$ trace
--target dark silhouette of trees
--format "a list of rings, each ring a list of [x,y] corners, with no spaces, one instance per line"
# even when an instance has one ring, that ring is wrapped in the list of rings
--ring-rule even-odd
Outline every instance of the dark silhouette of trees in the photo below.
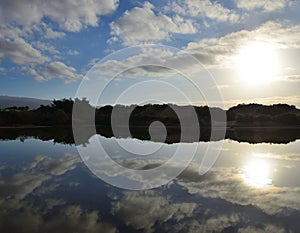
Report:
[[[52,126],[63,125],[71,125],[72,121],[72,112],[74,101],[71,99],[64,99],[60,100],[54,100],[52,104],[46,106],[42,105],[37,109],[33,110],[29,110],[28,106],[22,107],[11,107],[0,111],[0,125],[3,126],[34,125]],[[83,106],[87,106],[92,109],[87,100],[80,100],[76,99],[75,101],[80,101]]]
[[[296,107],[292,105],[282,104],[278,104],[267,106],[259,104],[241,104],[231,108],[227,112],[227,119],[231,126],[271,126],[269,127],[276,126],[295,126],[300,125],[300,110],[296,108]]]
[[[110,106],[109,105],[98,108],[91,106],[88,100],[84,99],[64,99],[60,100],[53,100],[52,105],[41,105],[38,109],[30,110],[28,106],[22,107],[12,107],[0,110],[0,126],[38,125],[49,126],[68,125],[72,125],[72,115],[74,103],[76,103],[76,107],[82,113],[75,117],[79,118],[74,120],[83,124],[86,122],[90,123],[91,119],[95,120],[95,124],[110,127],[112,111],[116,110],[118,117],[122,118],[125,113],[131,112],[129,121],[130,125],[134,127],[138,126],[147,127],[154,121],[161,121],[167,127],[180,127],[180,122],[176,112],[180,112],[184,116],[186,121],[189,121],[191,110],[195,110],[200,126],[204,128],[210,128],[212,123],[211,117],[211,113],[217,113],[221,116],[226,113],[228,125],[232,127],[250,126],[300,126],[300,110],[293,106],[285,104],[279,104],[267,106],[259,104],[241,104],[231,108],[225,112],[225,111],[219,108],[211,108],[207,106],[181,106],[166,104],[161,105],[155,104],[149,104],[142,106],[131,105],[127,106],[122,105]],[[214,121],[223,120],[221,119],[214,119]]]
[[[72,112],[74,101],[72,99],[68,99],[56,100],[54,99],[52,104],[51,107],[55,109],[59,109],[63,111],[67,114],[72,114]]]

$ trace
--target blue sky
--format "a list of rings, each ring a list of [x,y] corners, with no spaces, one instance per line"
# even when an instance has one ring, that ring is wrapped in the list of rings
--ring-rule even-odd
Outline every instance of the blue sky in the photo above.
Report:
[[[298,63],[300,56],[300,2],[292,0],[255,1],[239,0],[218,1],[210,0],[196,1],[192,0],[158,1],[69,0],[65,1],[27,0],[2,0],[0,6],[0,95],[22,96],[48,99],[68,97],[74,97],[82,79],[95,63],[116,51],[132,46],[151,44],[167,45],[188,53],[198,59],[215,79],[215,87],[203,81],[203,89],[208,90],[216,88],[223,97],[225,107],[240,103],[255,102],[268,104],[282,102],[300,106],[299,88],[300,84],[300,69]],[[133,84],[150,79],[169,81],[180,87],[185,85],[183,78],[162,69],[148,69],[138,69],[123,74],[111,86],[103,102],[114,103],[109,99]],[[190,65],[178,54],[167,54],[163,50],[155,52],[155,64],[171,64],[175,59],[180,70],[192,71],[193,75],[199,79],[204,69]],[[117,55],[105,60],[100,66],[105,71],[104,80],[110,77],[121,67],[134,65],[136,61],[141,61],[144,51],[131,57],[118,58]],[[191,101],[195,104],[203,104],[203,99],[194,95]],[[162,99],[163,90],[147,88]],[[210,104],[215,105],[212,91],[206,99],[211,100]],[[181,103],[180,99],[175,98],[173,102]],[[143,89],[137,95],[143,95]]]

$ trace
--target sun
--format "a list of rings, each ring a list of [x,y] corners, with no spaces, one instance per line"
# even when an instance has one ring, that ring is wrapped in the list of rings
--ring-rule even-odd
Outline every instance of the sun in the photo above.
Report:
[[[242,47],[238,53],[234,58],[235,67],[238,74],[242,79],[242,80],[248,84],[260,84],[269,83],[276,80],[279,72],[279,65],[278,56],[275,45],[271,43],[263,42],[250,42]]]

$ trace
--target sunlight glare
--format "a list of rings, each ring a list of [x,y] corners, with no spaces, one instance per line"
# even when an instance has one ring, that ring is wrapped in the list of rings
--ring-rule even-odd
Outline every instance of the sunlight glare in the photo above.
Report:
[[[259,188],[268,185],[272,184],[272,179],[270,179],[270,166],[266,161],[257,159],[251,161],[247,164],[246,165],[243,170],[243,175],[245,182],[246,183],[251,186]]]
[[[279,66],[278,55],[276,51],[275,45],[271,43],[261,42],[252,42],[241,48],[238,54],[234,59],[235,61],[236,70],[241,78],[248,84],[258,84],[269,83],[276,80],[279,72]]]

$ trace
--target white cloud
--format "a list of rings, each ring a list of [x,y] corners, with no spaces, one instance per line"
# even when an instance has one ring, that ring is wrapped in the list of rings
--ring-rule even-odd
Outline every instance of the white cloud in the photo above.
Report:
[[[61,28],[70,31],[79,31],[82,27],[89,26],[98,26],[98,16],[104,15],[112,13],[118,7],[118,1],[114,0],[104,0],[100,1],[88,0],[68,0],[64,1],[56,0],[49,1],[45,0],[4,0],[0,2],[0,24],[15,24],[28,26],[34,24],[39,23],[43,17],[47,17],[59,24]],[[55,36],[53,32],[51,36]],[[48,35],[51,35],[51,30]]]
[[[0,2],[0,60],[7,58],[18,65],[22,65],[21,70],[25,71],[29,74],[34,75],[36,80],[48,80],[56,77],[69,81],[79,80],[82,76],[76,73],[75,68],[66,65],[61,62],[55,61],[45,65],[46,62],[50,62],[50,58],[43,54],[45,51],[51,53],[53,59],[57,59],[59,52],[53,45],[39,41],[35,41],[35,33],[46,39],[55,39],[64,37],[66,34],[61,31],[54,30],[51,25],[51,21],[57,23],[61,29],[74,32],[78,32],[83,28],[89,26],[98,26],[100,16],[109,14],[116,10],[118,4],[118,0],[104,0],[100,1],[88,0],[69,0],[63,1],[55,0],[51,1],[43,0],[4,0]],[[72,50],[68,51],[68,55],[77,55],[79,51]],[[46,17],[51,20],[49,25],[42,20]]]
[[[60,32],[52,30],[50,27],[47,27],[45,33],[45,38],[50,39],[54,39],[61,38],[65,36],[65,33],[64,32]]]
[[[218,38],[205,38],[198,41],[188,43],[182,52],[159,48],[153,50],[144,48],[140,53],[136,53],[131,56],[124,58],[119,57],[116,59],[112,59],[95,65],[95,60],[89,64],[96,66],[94,72],[98,74],[100,72],[101,77],[110,77],[121,72],[127,77],[145,77],[149,76],[154,77],[172,77],[177,74],[175,71],[164,67],[174,67],[178,70],[186,72],[189,74],[194,74],[204,71],[202,66],[197,62],[193,61],[183,52],[193,55],[203,64],[205,68],[224,69],[233,69],[236,67],[234,58],[244,46],[252,42],[256,42],[271,43],[274,48],[279,50],[283,50],[291,48],[300,48],[300,25],[291,25],[286,22],[278,22],[270,21],[252,30],[243,30],[234,32]],[[231,106],[233,103],[236,104],[235,100],[228,100],[227,106]],[[218,88],[226,89],[229,85],[222,85]],[[151,66],[151,64],[160,64],[160,67],[156,66]],[[287,102],[291,103],[292,99]]]
[[[38,42],[34,42],[33,45],[37,48],[42,51],[47,51],[53,54],[59,54],[59,51],[56,49],[55,48],[53,45],[46,43],[42,43],[44,42],[36,41]]]
[[[0,20],[1,24],[15,23],[24,25],[28,25],[39,22],[41,20],[43,12],[41,8],[42,4],[41,6],[38,5],[38,1],[24,0],[4,0],[0,2]]]
[[[34,48],[22,38],[17,38],[13,40],[7,39],[0,36],[0,59],[9,58],[14,62],[17,64],[21,65],[28,64],[41,64],[49,60],[49,58],[42,55],[40,51],[39,51]]]
[[[42,55],[42,51],[47,51],[51,53],[57,54],[58,52],[52,45],[46,44],[39,41],[32,42],[23,38],[30,38],[31,40],[32,34],[32,29],[26,27],[23,29],[14,26],[8,25],[0,25],[0,60],[7,58],[19,65],[34,66],[40,65],[50,60],[51,59],[43,54]]]
[[[179,69],[180,67],[184,67],[186,65],[185,60],[191,61],[191,59],[180,59],[180,55],[175,53],[175,52],[167,49],[161,48],[154,49],[150,48],[143,48],[139,53],[129,57],[122,60],[117,60],[113,59],[102,62],[97,64],[98,60],[94,59],[90,61],[90,65],[94,65],[92,72],[99,73],[103,76],[107,75],[109,76],[114,75],[120,73],[125,76],[134,78],[144,76],[163,77],[173,75],[177,72],[166,67],[170,67],[170,63]],[[152,64],[160,64],[160,66],[150,65]]]
[[[15,38],[22,37],[26,36],[28,32],[28,28],[24,28],[24,30],[21,30],[20,28],[9,25],[0,25],[0,37],[5,38]]]
[[[5,32],[0,37],[0,60],[7,58],[11,60],[15,63],[22,66],[21,70],[35,77],[35,80],[40,81],[45,81],[54,78],[59,78],[63,79],[68,82],[79,80],[82,78],[82,74],[77,74],[75,68],[70,66],[66,66],[64,63],[56,61],[45,65],[46,62],[50,62],[50,58],[44,55],[41,51],[46,52],[53,54],[59,54],[59,51],[55,47],[50,44],[39,41],[34,42],[30,43],[26,41],[21,37],[24,33],[17,28],[8,27],[6,28],[2,28],[2,32]],[[72,54],[76,54],[76,51],[72,51],[71,50]]]
[[[212,87],[212,88],[223,89],[227,88],[230,86],[226,84],[222,84],[224,85],[217,85]]]
[[[287,80],[292,81],[300,81],[300,75],[291,75],[293,76],[289,76],[288,75]]]
[[[57,78],[64,79],[67,83],[79,80],[84,76],[80,74],[77,74],[76,70],[74,67],[68,66],[61,62],[51,62],[43,67],[41,71],[41,76],[39,76],[35,77],[36,80],[41,81],[49,80],[55,78]]]
[[[23,71],[33,76],[38,76],[39,75],[36,70],[30,67],[28,67],[24,66],[23,68],[22,66],[22,71]]]
[[[271,0],[273,1],[265,0],[236,0],[237,7],[242,9],[251,10],[261,9],[266,12],[270,12],[274,11],[281,10],[288,5],[288,0]]]
[[[170,17],[161,13],[154,13],[154,7],[150,2],[145,2],[143,7],[136,7],[130,10],[125,12],[121,18],[115,21],[110,24],[112,37],[111,42],[115,41],[116,37],[120,38],[125,45],[131,45],[140,43],[151,42],[155,42],[163,40],[169,40],[172,34],[172,33],[185,34],[191,34],[196,32],[196,29],[193,25],[192,21],[183,18],[177,15]]]
[[[69,50],[68,49],[67,54],[73,56],[81,54],[78,52],[80,51],[74,50]]]
[[[290,25],[284,22],[282,23],[271,21],[264,24],[253,30],[243,30],[231,33],[219,38],[202,39],[197,42],[191,42],[186,46],[185,50],[193,55],[200,60],[203,64],[210,66],[219,66],[232,65],[231,62],[232,56],[237,54],[240,48],[250,42],[257,41],[274,44],[275,47],[280,49],[291,48],[300,48],[300,43],[299,39],[300,35],[300,25]]]
[[[195,17],[200,16],[204,18],[208,18],[213,20],[222,21],[227,21],[235,23],[239,21],[240,16],[235,12],[234,11],[223,6],[219,3],[217,2],[213,2],[210,0],[203,0],[199,1],[189,0],[177,0],[179,1],[175,2],[174,1],[164,8],[168,11],[173,11],[178,13],[178,14]]]
[[[88,66],[91,67],[97,64],[101,59],[99,58],[93,58],[88,62]]]

